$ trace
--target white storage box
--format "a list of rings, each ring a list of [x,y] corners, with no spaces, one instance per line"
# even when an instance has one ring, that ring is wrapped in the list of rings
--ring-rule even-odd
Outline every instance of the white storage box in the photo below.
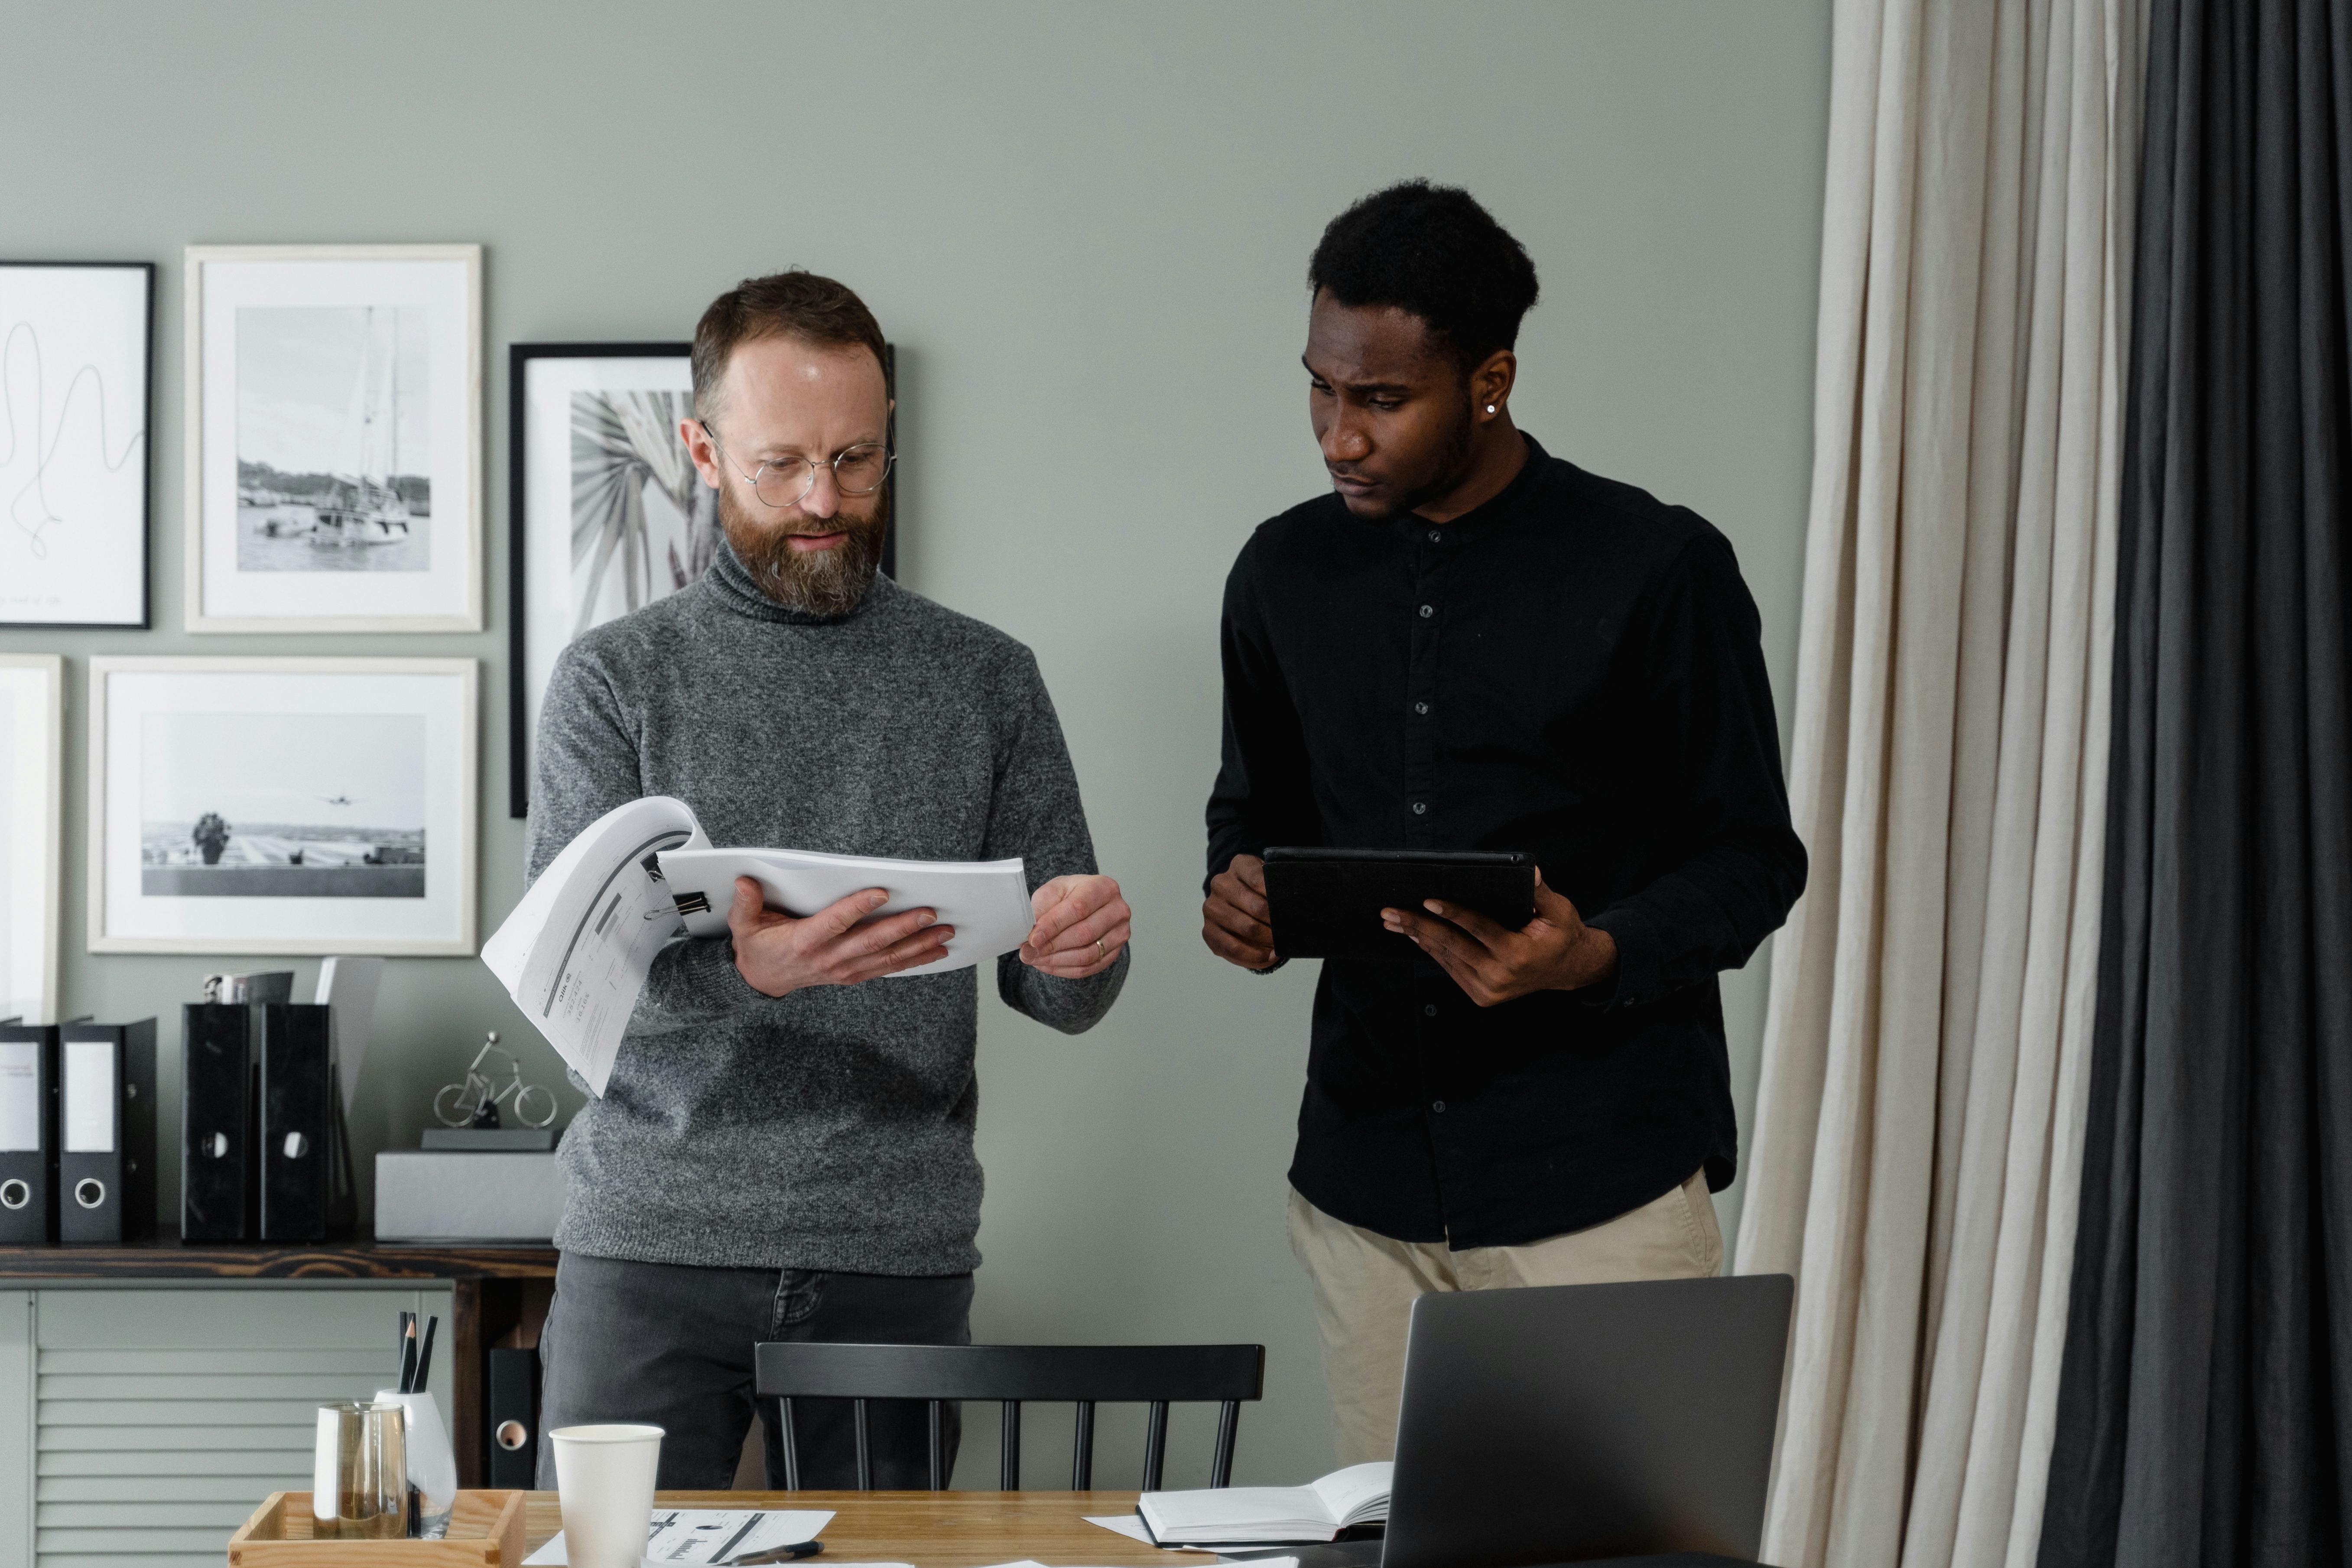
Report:
[[[548,1244],[562,1212],[563,1185],[554,1152],[449,1152],[401,1150],[382,1152],[376,1155],[375,1235],[381,1242],[479,1243],[491,1242]]]

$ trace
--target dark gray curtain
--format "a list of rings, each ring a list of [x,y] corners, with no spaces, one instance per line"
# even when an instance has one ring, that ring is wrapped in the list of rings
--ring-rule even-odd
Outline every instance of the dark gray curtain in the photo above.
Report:
[[[2325,0],[2158,0],[2153,5],[2122,502],[2105,926],[2077,1256],[2040,1565],[2333,1564],[2347,1560],[2347,1463],[2352,1463],[2352,734],[2347,734],[2346,616],[2347,157],[2352,155],[2352,4]]]

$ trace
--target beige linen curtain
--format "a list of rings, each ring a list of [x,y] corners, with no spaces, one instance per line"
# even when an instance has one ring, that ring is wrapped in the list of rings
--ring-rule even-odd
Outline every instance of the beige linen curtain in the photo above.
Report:
[[[1798,1311],[1762,1555],[1789,1568],[2031,1564],[2037,1538],[2072,1258],[2100,916],[2122,370],[2146,0],[1837,0],[1816,385],[1816,451],[1790,783],[1796,823],[1813,857],[1810,889],[1779,938],[1738,1269],[1795,1273]]]

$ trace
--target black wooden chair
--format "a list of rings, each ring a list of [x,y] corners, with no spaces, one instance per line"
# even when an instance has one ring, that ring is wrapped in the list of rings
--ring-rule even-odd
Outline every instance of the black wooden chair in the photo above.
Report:
[[[1139,1403],[1150,1405],[1143,1489],[1161,1489],[1169,1405],[1217,1402],[1222,1405],[1211,1485],[1228,1486],[1241,1402],[1262,1397],[1265,1347],[1254,1344],[1139,1346],[956,1346],[816,1342],[761,1342],[755,1349],[755,1393],[778,1430],[787,1489],[801,1489],[792,1404],[795,1398],[845,1398],[853,1400],[858,1490],[873,1490],[867,1402],[877,1399],[923,1400],[929,1405],[930,1489],[945,1490],[947,1479],[940,1411],[945,1401],[995,1401],[1002,1405],[1001,1489],[1020,1490],[1021,1415],[1023,1403],[1075,1403],[1076,1410],[1071,1489],[1090,1490],[1097,1403]]]

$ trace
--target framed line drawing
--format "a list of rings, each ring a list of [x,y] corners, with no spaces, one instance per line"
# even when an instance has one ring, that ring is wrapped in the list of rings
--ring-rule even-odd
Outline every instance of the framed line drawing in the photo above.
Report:
[[[58,986],[63,762],[63,660],[59,656],[0,654],[0,1021],[17,1016],[31,1023],[54,1022],[61,1016]]]
[[[97,657],[89,664],[88,948],[93,952],[470,955],[477,951],[478,661],[463,658]]]
[[[526,816],[540,706],[558,654],[582,632],[677,592],[701,577],[722,538],[715,492],[702,482],[676,428],[691,411],[690,342],[613,342],[607,343],[517,343],[509,346],[509,805],[512,816]],[[885,491],[886,530],[881,571],[896,574],[895,487]],[[894,353],[886,355],[885,377],[894,383]]]
[[[152,483],[152,410],[154,264],[144,262],[25,262],[0,260],[0,625],[148,627],[150,622],[148,579]]]
[[[186,629],[197,633],[459,632],[481,630],[483,560],[480,246],[189,247],[186,264]]]

